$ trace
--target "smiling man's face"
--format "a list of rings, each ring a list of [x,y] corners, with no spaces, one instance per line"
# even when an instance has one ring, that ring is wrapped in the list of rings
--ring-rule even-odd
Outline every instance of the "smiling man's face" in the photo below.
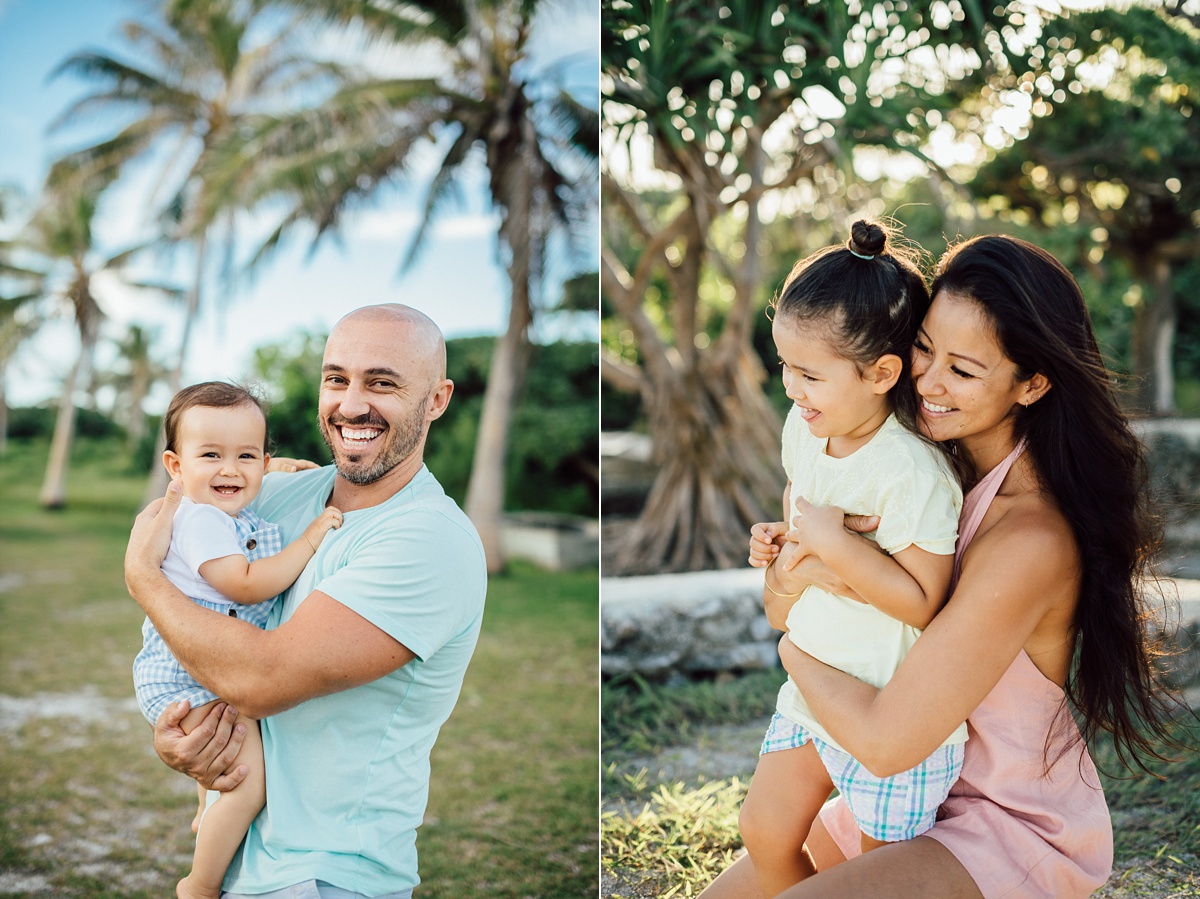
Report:
[[[341,476],[355,485],[371,485],[421,448],[427,424],[427,405],[437,373],[430,370],[430,357],[403,322],[376,315],[361,315],[342,320],[331,334],[325,350],[319,402],[319,426]]]

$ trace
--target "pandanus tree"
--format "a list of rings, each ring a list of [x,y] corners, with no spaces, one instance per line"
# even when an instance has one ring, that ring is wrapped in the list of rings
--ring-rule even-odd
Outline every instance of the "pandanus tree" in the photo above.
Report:
[[[531,324],[542,301],[540,288],[550,242],[558,232],[570,238],[595,202],[594,162],[598,144],[598,112],[579,99],[563,81],[561,69],[541,67],[530,56],[530,36],[540,4],[526,0],[370,3],[359,0],[288,0],[279,4],[336,24],[357,23],[377,46],[394,56],[418,45],[434,49],[429,70],[416,77],[384,77],[360,73],[317,108],[293,114],[262,117],[255,126],[244,128],[211,170],[221,190],[254,200],[285,197],[291,208],[262,249],[269,253],[297,225],[315,223],[317,239],[335,230],[347,210],[375,195],[381,187],[410,173],[417,151],[432,146],[437,159],[425,193],[421,222],[404,256],[404,265],[412,263],[446,204],[480,161],[487,172],[487,198],[498,215],[497,248],[511,288],[507,325],[492,356],[465,509],[480,532],[492,572],[504,565],[499,540],[510,420],[529,361]],[[251,172],[236,163],[254,155],[271,163]]]
[[[864,207],[871,195],[855,180],[854,155],[864,145],[917,156],[935,179],[941,171],[923,150],[929,133],[969,90],[985,60],[983,33],[994,25],[974,3],[923,6],[886,3],[767,4],[736,0],[716,6],[696,0],[623,0],[603,6],[602,36],[604,141],[602,283],[608,330],[627,339],[606,341],[601,374],[611,387],[640,394],[658,471],[639,518],[613,535],[615,571],[626,574],[728,567],[744,563],[747,530],[754,521],[777,517],[782,478],[777,454],[781,421],[763,398],[764,369],[751,344],[753,323],[776,285],[763,283],[766,217],[794,216],[798,228],[828,231],[834,209],[849,211],[846,197]]]
[[[1200,207],[1200,116],[1200,26],[1177,10],[1134,8],[1119,13],[1109,10],[1073,14],[1046,22],[1037,41],[1012,57],[1012,67],[994,78],[994,89],[1023,97],[1032,114],[1027,136],[1001,151],[981,169],[970,187],[996,204],[1006,216],[1020,216],[1045,229],[1077,228],[1088,235],[1089,250],[1110,254],[1127,265],[1138,286],[1127,298],[1134,308],[1131,361],[1134,404],[1142,411],[1163,414],[1174,412],[1173,350],[1177,304],[1175,275],[1200,256],[1200,233],[1196,225]]]

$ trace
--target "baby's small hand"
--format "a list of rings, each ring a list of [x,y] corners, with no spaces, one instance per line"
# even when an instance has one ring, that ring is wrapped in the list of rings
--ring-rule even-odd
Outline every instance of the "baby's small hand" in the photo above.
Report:
[[[341,511],[335,507],[329,506],[305,529],[304,537],[315,552],[326,534],[329,530],[338,528],[342,525],[343,519]]]
[[[756,523],[751,529],[749,563],[753,567],[765,568],[775,559],[784,540],[788,527],[786,522]]]

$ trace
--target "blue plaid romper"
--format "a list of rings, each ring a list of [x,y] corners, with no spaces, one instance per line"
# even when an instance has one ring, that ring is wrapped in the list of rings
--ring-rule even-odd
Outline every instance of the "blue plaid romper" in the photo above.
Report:
[[[142,625],[143,647],[133,662],[134,683],[140,709],[149,722],[155,723],[162,712],[171,703],[188,700],[193,708],[219,698],[197,683],[174,657],[151,622],[147,617]],[[227,517],[237,535],[230,534],[250,562],[281,552],[282,540],[279,527],[244,509],[236,518]],[[264,626],[277,598],[247,605],[189,597],[200,606],[238,618],[260,628]],[[178,516],[172,549],[181,535],[179,529],[180,521]],[[210,558],[217,558],[232,554],[218,549]]]

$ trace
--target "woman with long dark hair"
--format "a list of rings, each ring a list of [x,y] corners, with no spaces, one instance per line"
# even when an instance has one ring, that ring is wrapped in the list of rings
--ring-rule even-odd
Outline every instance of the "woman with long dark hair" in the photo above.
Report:
[[[1103,730],[1112,734],[1119,756],[1128,765],[1172,742],[1169,724],[1174,703],[1159,685],[1152,664],[1149,561],[1159,536],[1148,508],[1144,454],[1120,409],[1095,341],[1081,291],[1069,272],[1047,252],[1018,239],[987,235],[954,247],[941,259],[932,288],[933,301],[913,347],[912,370],[924,433],[952,448],[968,474],[951,597],[882,689],[873,687],[821,663],[784,639],[780,656],[820,722],[836,740],[878,777],[905,770],[920,760],[966,718],[969,734],[962,773],[928,834],[860,855],[853,821],[841,803],[827,805],[805,844],[819,873],[781,894],[792,899],[804,897],[1016,897],[1058,899],[1088,895],[1110,876],[1113,829],[1086,741]],[[778,594],[794,593],[813,581],[835,590],[827,570],[815,562],[786,572],[780,563],[767,573]],[[712,884],[705,897],[756,896],[752,864],[745,856]],[[777,624],[787,613],[776,593],[767,592],[768,617]],[[805,548],[791,543],[781,550],[780,559]]]

